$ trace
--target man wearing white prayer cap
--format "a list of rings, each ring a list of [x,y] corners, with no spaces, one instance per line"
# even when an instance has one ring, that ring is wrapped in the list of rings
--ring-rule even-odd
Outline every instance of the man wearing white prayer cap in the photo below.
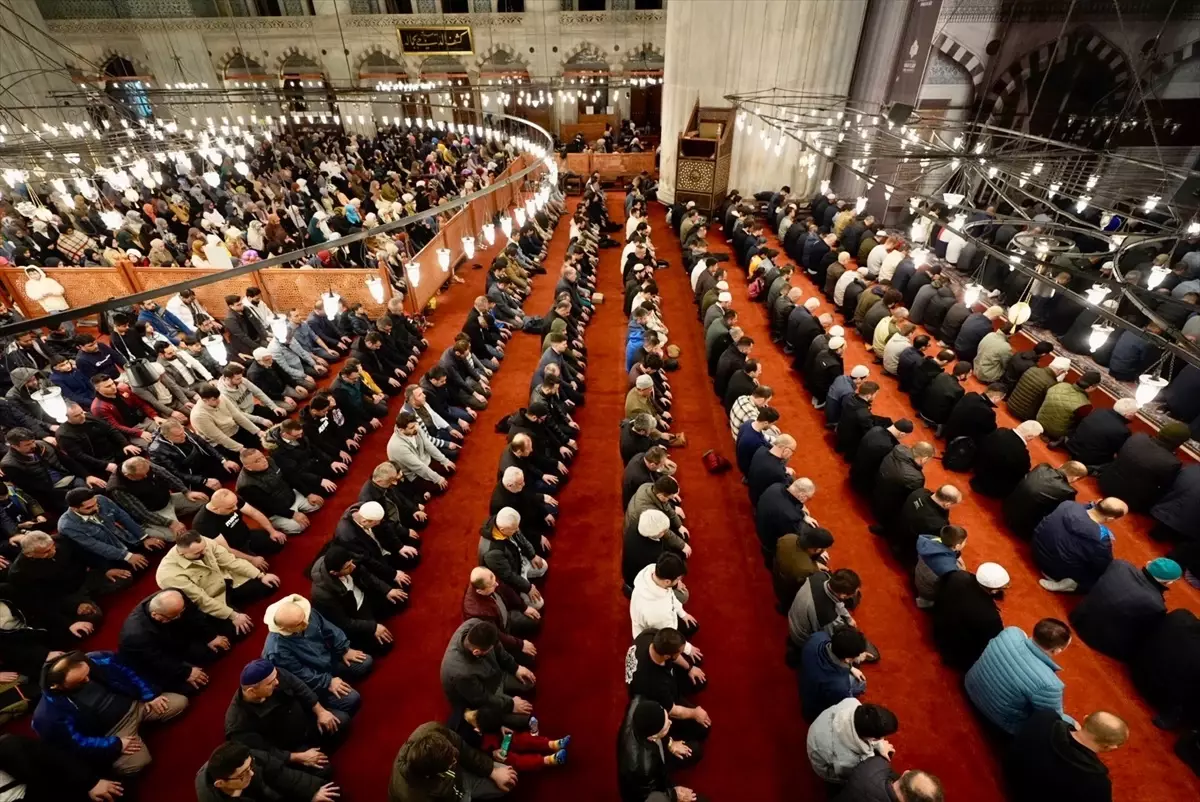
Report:
[[[1003,630],[1004,626],[997,602],[1001,600],[1010,580],[1008,572],[998,563],[986,562],[979,566],[974,574],[964,570],[951,571],[940,578],[931,611],[933,638],[942,659],[948,666],[966,671],[974,664],[991,640]]]

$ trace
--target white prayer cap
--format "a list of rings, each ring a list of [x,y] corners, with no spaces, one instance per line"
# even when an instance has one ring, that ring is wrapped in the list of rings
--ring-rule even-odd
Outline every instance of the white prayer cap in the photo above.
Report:
[[[653,387],[653,378],[646,374],[642,374],[637,377],[635,384],[637,389],[649,389]]]
[[[716,283],[716,289],[724,291],[729,289],[729,286],[727,282],[722,280]]]
[[[850,374],[851,378],[865,378],[869,376],[870,372],[868,367],[864,365],[856,365],[852,370]]]
[[[260,347],[254,349],[252,353],[253,358],[257,360],[266,357],[272,356],[269,351],[265,348]]]
[[[1064,356],[1058,356],[1053,359],[1049,365],[1051,370],[1056,373],[1060,373],[1065,372],[1070,369],[1071,365],[1070,359]]]
[[[641,536],[656,539],[664,534],[670,527],[670,520],[665,513],[657,509],[649,509],[642,512],[638,521],[638,531]]]
[[[690,210],[690,209],[695,208],[695,202],[691,201],[687,202],[685,209],[686,208]]]
[[[976,578],[979,584],[986,589],[997,590],[1008,585],[1010,581],[1009,575],[1005,568],[998,564],[991,562],[980,564],[976,572]]]
[[[815,297],[811,297],[804,302],[804,307],[810,311],[817,309],[820,305],[820,300]]]
[[[358,511],[361,517],[366,520],[377,521],[383,520],[385,514],[382,505],[374,501],[369,501],[362,504]]]
[[[831,327],[828,331],[828,335],[831,337],[844,337],[845,333],[843,327],[835,325]]]
[[[858,268],[856,272],[860,275],[864,276],[868,276],[870,271],[868,266],[863,266]]]
[[[828,341],[828,348],[835,351],[841,349],[845,344],[843,337],[838,336],[836,337],[831,337]]]
[[[414,196],[410,193],[405,193],[401,196],[404,203],[409,203],[414,200]]]
[[[721,292],[718,296],[718,301],[724,303],[731,303],[733,299],[731,293],[727,292]]]
[[[424,180],[420,180],[416,182],[415,186],[418,187],[422,187],[426,186],[426,182]]]

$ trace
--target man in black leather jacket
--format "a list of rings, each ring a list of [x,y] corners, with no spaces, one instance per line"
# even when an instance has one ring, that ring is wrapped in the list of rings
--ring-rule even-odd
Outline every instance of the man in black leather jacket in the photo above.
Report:
[[[675,741],[668,736],[672,724],[666,710],[657,703],[635,695],[627,708],[617,741],[618,779],[621,802],[704,802],[691,788],[671,784],[670,770],[684,766],[693,761],[692,746],[682,741]]]

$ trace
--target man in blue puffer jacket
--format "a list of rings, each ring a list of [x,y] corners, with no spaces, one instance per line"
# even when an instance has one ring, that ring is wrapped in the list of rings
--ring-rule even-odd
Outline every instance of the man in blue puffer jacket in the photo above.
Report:
[[[1037,710],[1051,710],[1062,716],[1065,721],[1074,725],[1074,720],[1063,712],[1063,693],[1065,685],[1056,675],[1060,668],[1052,658],[1067,648],[1071,640],[1071,631],[1064,622],[1049,617],[1036,623],[1031,639],[1018,627],[1008,627],[990,641],[982,654],[965,676],[964,687],[973,705],[992,723],[1011,735]]]
[[[1127,505],[1118,498],[1111,497],[1092,504],[1083,504],[1073,501],[1064,501],[1038,524],[1034,531],[1032,541],[1034,562],[1046,577],[1038,582],[1045,589],[1054,592],[1088,591],[1112,562],[1112,533],[1105,524],[1123,517],[1128,511]]]
[[[149,765],[152,756],[138,733],[142,723],[166,721],[182,713],[189,703],[187,697],[173,693],[158,694],[148,683],[119,661],[115,653],[71,651],[47,662],[43,668],[41,682],[43,694],[33,715],[32,728],[47,742],[86,761],[98,772],[105,773],[110,769],[121,775],[135,775]]]

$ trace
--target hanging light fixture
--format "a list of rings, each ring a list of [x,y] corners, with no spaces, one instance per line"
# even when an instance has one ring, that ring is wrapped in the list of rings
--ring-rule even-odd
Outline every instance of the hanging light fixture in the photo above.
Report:
[[[420,264],[416,261],[410,261],[405,264],[405,273],[409,286],[414,288],[418,286],[420,282]]]
[[[382,280],[379,276],[371,276],[366,279],[365,282],[371,296],[377,304],[383,304],[385,297],[384,284]]]
[[[466,235],[462,240],[465,258],[469,260],[473,259],[475,255],[475,238]]]
[[[1147,278],[1147,288],[1152,290],[1159,286],[1166,278],[1170,273],[1170,269],[1162,265],[1153,265]]]
[[[1021,301],[1010,306],[1007,312],[1007,318],[1012,326],[1020,326],[1029,320],[1031,316],[1031,307],[1029,303]]]
[[[511,217],[504,215],[501,218],[501,228],[505,236],[510,239],[512,238],[512,231],[513,223]]]
[[[518,230],[524,227],[526,221],[524,208],[519,206],[513,209],[513,216],[515,219]]]
[[[204,181],[210,186],[215,188],[220,184],[220,176],[215,172],[210,170],[205,172],[203,176]]]
[[[943,198],[947,205],[952,208],[960,205],[964,199],[964,194],[945,192],[947,193],[943,193]]]
[[[830,181],[827,179],[825,179],[820,182],[820,191],[822,195],[828,195],[830,192]]]
[[[1110,287],[1100,284],[1094,284],[1092,287],[1085,291],[1085,295],[1089,303],[1095,305],[1099,305],[1111,291]]]
[[[1168,380],[1156,374],[1144,374],[1139,377],[1137,386],[1135,392],[1135,400],[1138,406],[1141,407],[1153,401],[1164,387],[1168,384]]]
[[[533,198],[525,200],[525,211],[528,219],[533,219],[536,214],[538,209]]]
[[[965,286],[963,296],[963,303],[968,309],[972,309],[982,293],[984,289],[979,283],[971,282]]]
[[[227,365],[228,355],[225,340],[221,335],[211,335],[206,337],[202,338],[201,342],[208,353],[218,365]]]
[[[1200,222],[1191,222],[1188,227],[1187,232],[1189,236],[1200,236]]]
[[[436,252],[439,266],[443,272],[448,272],[451,262],[452,251],[447,248],[439,248]]]
[[[124,218],[119,211],[109,209],[100,214],[102,221],[109,230],[115,231],[121,227],[124,221]]]
[[[1100,349],[1107,341],[1114,330],[1112,326],[1102,323],[1097,323],[1092,325],[1088,340],[1089,349],[1094,353]]]
[[[861,215],[866,208],[868,202],[866,197],[861,196],[856,199],[855,210],[855,215]]]
[[[234,165],[236,170],[240,175],[244,176],[248,176],[250,172],[249,166],[243,161],[239,161]]]
[[[484,238],[487,242],[488,246],[494,245],[495,241],[495,225],[491,222],[484,224],[483,229]]]
[[[321,298],[326,316],[331,322],[337,316],[341,300],[341,296],[331,289],[327,292],[322,294]]]
[[[34,392],[30,395],[48,416],[60,423],[65,422],[67,418],[66,412],[67,408],[66,402],[63,397],[61,388],[52,385]]]
[[[282,342],[286,341],[288,334],[288,321],[286,316],[282,315],[276,315],[271,321],[270,326],[272,334],[277,341]]]

